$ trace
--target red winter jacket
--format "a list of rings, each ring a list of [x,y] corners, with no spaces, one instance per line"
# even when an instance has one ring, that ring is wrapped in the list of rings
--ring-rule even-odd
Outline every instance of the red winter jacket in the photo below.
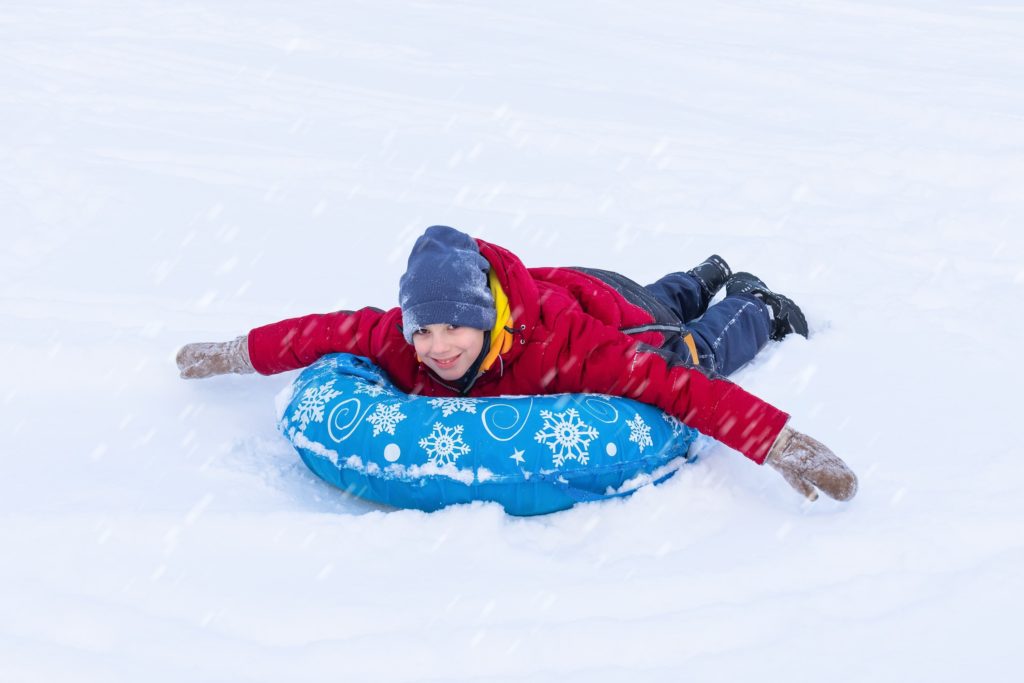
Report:
[[[647,331],[629,334],[619,331],[653,324],[656,318],[641,306],[632,304],[613,287],[594,275],[567,268],[526,268],[516,256],[502,247],[477,239],[481,254],[490,262],[509,300],[515,330],[513,347],[476,380],[468,394],[472,396],[519,395],[587,392],[622,396],[652,404],[761,464],[789,416],[722,377],[711,377],[687,365],[671,364],[666,356],[657,352],[664,339],[659,331]],[[410,394],[451,397],[457,393],[418,361],[413,346],[404,340],[400,307],[385,311],[373,308],[309,315],[255,328],[248,335],[249,354],[254,368],[262,374],[272,374],[306,366],[328,353],[345,352],[367,357],[382,368],[399,388]]]

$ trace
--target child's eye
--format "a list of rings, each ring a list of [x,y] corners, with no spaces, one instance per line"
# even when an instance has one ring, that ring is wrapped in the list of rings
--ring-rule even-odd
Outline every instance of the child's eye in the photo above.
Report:
[[[459,325],[453,325],[451,324],[447,326],[449,330],[456,330],[461,328],[463,326]]]
[[[424,328],[421,328],[416,330],[413,334],[413,336],[421,336],[419,335],[427,334],[429,331]]]

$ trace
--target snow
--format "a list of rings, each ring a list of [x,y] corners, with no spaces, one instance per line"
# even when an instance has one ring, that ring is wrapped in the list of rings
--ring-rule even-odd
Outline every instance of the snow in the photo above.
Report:
[[[1021,384],[1024,184],[1024,12],[1016,2],[727,1],[712,3],[271,2],[9,1],[0,9],[0,356],[2,423],[0,486],[0,681],[395,681],[830,680],[1007,680],[1024,663],[1014,629],[1024,602],[1024,533],[1016,394]],[[774,344],[736,377],[743,386],[794,414],[793,425],[827,443],[860,474],[862,490],[851,503],[805,502],[774,474],[717,445],[662,486],[541,519],[513,519],[494,506],[472,505],[433,513],[384,511],[335,491],[309,473],[275,428],[275,399],[295,375],[178,380],[173,357],[183,342],[231,339],[259,324],[310,312],[393,304],[411,243],[431,224],[450,224],[510,248],[529,265],[587,265],[650,281],[716,253],[801,303],[813,336]]]

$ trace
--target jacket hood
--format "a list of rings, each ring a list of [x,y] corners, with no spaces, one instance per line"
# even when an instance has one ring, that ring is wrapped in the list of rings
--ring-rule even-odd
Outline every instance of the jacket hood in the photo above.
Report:
[[[510,351],[506,355],[505,360],[510,361],[519,355],[538,325],[540,311],[539,292],[536,282],[518,257],[504,248],[477,238],[477,242],[480,252],[489,263],[508,297],[513,324],[515,341]]]

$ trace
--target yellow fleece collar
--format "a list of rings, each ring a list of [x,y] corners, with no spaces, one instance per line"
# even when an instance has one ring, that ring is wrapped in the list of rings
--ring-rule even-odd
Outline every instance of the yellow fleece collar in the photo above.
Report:
[[[511,313],[508,298],[502,287],[493,268],[488,272],[488,283],[495,303],[496,315],[495,327],[491,330],[489,351],[480,367],[480,372],[488,370],[493,364],[500,354],[506,353],[512,348],[513,336],[506,328],[512,326]]]

